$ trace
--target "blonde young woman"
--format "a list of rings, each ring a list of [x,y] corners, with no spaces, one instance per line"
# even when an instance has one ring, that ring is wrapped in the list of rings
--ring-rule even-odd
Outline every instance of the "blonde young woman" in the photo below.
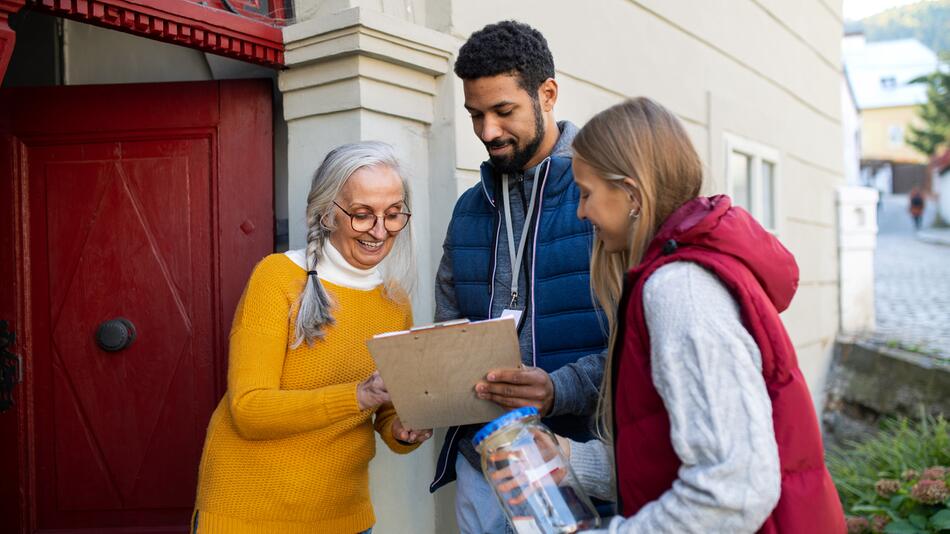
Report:
[[[578,217],[592,221],[596,233],[591,278],[594,292],[609,317],[611,345],[602,393],[601,416],[608,443],[569,444],[572,464],[596,495],[612,494],[611,476],[597,471],[609,463],[607,450],[612,448],[619,511],[623,514],[609,522],[609,532],[635,533],[746,532],[830,533],[845,532],[842,509],[823,460],[822,443],[810,395],[796,361],[796,354],[777,314],[788,306],[798,286],[798,269],[793,257],[780,242],[726,196],[700,197],[702,165],[680,122],[667,110],[649,99],[639,98],[616,105],[596,115],[575,138],[574,176],[581,194]]]
[[[411,261],[409,186],[391,147],[375,141],[339,146],[328,154],[314,176],[307,202],[307,248],[268,256],[256,266],[237,309],[231,331],[227,393],[211,417],[202,458],[192,532],[200,534],[235,534],[358,533],[370,530],[375,520],[369,496],[368,465],[375,452],[374,428],[393,452],[408,453],[431,435],[430,431],[403,428],[364,343],[375,334],[411,327],[411,312],[407,296],[413,268]]]

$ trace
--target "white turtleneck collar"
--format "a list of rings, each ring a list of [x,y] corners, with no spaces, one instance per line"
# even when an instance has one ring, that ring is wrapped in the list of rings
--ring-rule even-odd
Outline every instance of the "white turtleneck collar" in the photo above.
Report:
[[[322,254],[317,266],[318,277],[331,283],[340,286],[360,290],[373,290],[384,282],[378,266],[367,269],[360,269],[349,264],[338,250],[327,240],[324,245]],[[285,255],[306,272],[306,253],[305,249],[288,250]]]

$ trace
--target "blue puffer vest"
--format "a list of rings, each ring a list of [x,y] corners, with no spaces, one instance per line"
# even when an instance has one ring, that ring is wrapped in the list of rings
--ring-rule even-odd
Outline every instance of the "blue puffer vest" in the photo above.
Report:
[[[533,217],[526,255],[529,262],[527,282],[529,287],[526,304],[531,313],[534,353],[537,366],[550,373],[587,355],[600,352],[605,348],[604,320],[593,301],[590,286],[590,256],[593,238],[591,224],[576,217],[579,193],[574,181],[570,157],[552,156],[539,188],[538,206]],[[495,254],[501,234],[500,202],[496,201],[496,181],[491,165],[486,163],[481,166],[481,183],[465,192],[456,204],[447,242],[453,243],[445,252],[452,255],[453,276],[457,300],[462,316],[474,321],[488,318],[494,299],[508,296],[494,294],[493,274],[495,269]],[[430,492],[455,479],[455,463],[458,426],[449,430],[438,461],[435,479],[430,487]],[[574,416],[557,416],[543,420],[555,432],[579,441],[587,441],[591,436],[587,418]]]

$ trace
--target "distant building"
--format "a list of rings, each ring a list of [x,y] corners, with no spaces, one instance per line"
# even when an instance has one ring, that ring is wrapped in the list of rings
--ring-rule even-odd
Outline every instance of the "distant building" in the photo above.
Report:
[[[886,193],[907,193],[913,186],[925,184],[927,159],[904,141],[910,126],[917,121],[916,106],[926,101],[926,88],[920,84],[909,84],[911,80],[936,70],[938,63],[937,55],[916,39],[906,39],[867,43],[863,34],[850,34],[845,37],[843,45],[844,66],[861,116],[861,175],[863,183],[873,186]]]

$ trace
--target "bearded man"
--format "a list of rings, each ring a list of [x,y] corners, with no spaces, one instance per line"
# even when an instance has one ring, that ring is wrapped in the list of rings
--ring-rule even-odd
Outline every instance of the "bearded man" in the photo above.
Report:
[[[486,369],[485,380],[476,384],[476,395],[510,409],[525,406],[537,407],[549,427],[558,434],[582,442],[592,439],[590,417],[595,411],[603,372],[606,324],[592,299],[589,278],[593,226],[575,217],[580,195],[573,179],[571,142],[578,129],[570,121],[556,122],[554,112],[558,92],[553,59],[543,35],[528,25],[507,20],[476,31],[461,48],[454,69],[463,82],[465,106],[471,117],[474,132],[487,149],[489,158],[481,166],[481,183],[463,193],[456,204],[446,237],[436,282],[436,321],[464,318],[480,320],[509,315],[516,317],[523,367],[516,369]],[[513,532],[481,471],[479,456],[470,441],[481,424],[450,428],[441,451],[431,491],[457,479],[456,515],[461,533],[491,534]]]

